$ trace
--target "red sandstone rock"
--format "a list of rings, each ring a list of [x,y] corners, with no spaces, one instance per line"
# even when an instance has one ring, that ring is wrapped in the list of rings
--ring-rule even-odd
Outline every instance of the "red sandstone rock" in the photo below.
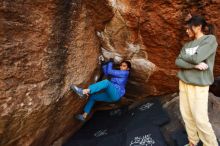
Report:
[[[218,18],[220,14],[220,1],[210,1],[206,0],[198,1],[185,1],[181,0],[173,1],[166,0],[151,1],[137,0],[133,1],[123,0],[109,0],[113,7],[115,14],[111,21],[106,25],[105,30],[101,33],[102,43],[104,54],[107,58],[110,56],[119,56],[123,59],[130,59],[135,69],[132,73],[132,77],[130,80],[128,87],[128,95],[139,97],[143,97],[147,95],[157,95],[170,93],[178,91],[178,79],[175,77],[178,70],[175,64],[175,60],[181,48],[183,43],[187,41],[187,36],[184,27],[185,19],[189,13],[194,14],[200,14],[205,16],[209,23],[213,23],[218,29],[220,25]],[[148,62],[149,66],[145,69],[140,67],[136,68],[137,64],[132,60],[138,58]],[[220,65],[219,61],[220,51],[218,50],[216,58],[215,73],[216,77],[220,75],[219,65]],[[220,31],[217,31],[218,43],[219,41]],[[106,54],[106,49],[109,53]],[[141,71],[136,71],[140,68]],[[141,92],[135,92],[137,90]],[[129,47],[134,46],[136,47]]]
[[[113,14],[106,1],[102,1],[97,5],[91,2],[87,2],[79,0],[75,1],[52,1],[0,1],[0,8],[0,66],[0,146],[11,146],[50,145],[59,138],[63,139],[78,129],[81,124],[74,119],[74,114],[81,112],[82,107],[86,100],[79,100],[76,95],[72,94],[69,90],[70,83],[86,86],[94,80],[93,78],[96,73],[98,63],[97,59],[99,54],[100,44],[95,30],[102,30],[106,21],[110,20]],[[96,12],[99,8],[102,12]]]

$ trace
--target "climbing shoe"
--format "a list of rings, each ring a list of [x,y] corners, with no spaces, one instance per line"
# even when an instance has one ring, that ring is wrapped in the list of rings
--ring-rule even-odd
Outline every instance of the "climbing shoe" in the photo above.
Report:
[[[75,116],[76,119],[82,122],[85,122],[86,119],[84,118],[82,114],[79,114]]]
[[[86,98],[86,96],[87,95],[83,94],[83,89],[78,87],[75,85],[70,85],[70,89],[74,91],[75,93],[79,95],[80,98]]]

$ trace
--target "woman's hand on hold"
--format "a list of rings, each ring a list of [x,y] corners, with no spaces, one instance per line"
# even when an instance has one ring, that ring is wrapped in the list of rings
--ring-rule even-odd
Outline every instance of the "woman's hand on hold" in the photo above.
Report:
[[[101,55],[98,57],[99,63],[100,64],[101,64],[105,62],[105,59],[103,55]]]
[[[200,63],[199,64],[195,66],[195,68],[200,70],[204,70],[208,69],[208,65],[206,63],[202,62]]]

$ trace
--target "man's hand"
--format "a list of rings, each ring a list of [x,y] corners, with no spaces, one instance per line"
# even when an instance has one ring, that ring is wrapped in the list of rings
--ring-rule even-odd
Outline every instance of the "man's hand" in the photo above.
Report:
[[[199,64],[195,66],[195,68],[200,70],[204,70],[208,69],[208,65],[206,63],[202,62],[200,63]]]

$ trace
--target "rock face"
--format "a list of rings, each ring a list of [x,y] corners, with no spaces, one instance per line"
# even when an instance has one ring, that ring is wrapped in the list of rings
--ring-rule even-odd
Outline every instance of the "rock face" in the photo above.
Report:
[[[111,19],[113,13],[105,0],[96,5],[96,1],[90,2],[78,0],[74,1],[52,0],[50,1],[1,1],[0,10],[1,29],[0,30],[0,74],[0,140],[0,145],[5,146],[16,146],[43,145],[47,146],[50,145],[64,135],[70,134],[80,126],[79,122],[73,121],[73,115],[80,112],[85,101],[77,99],[75,95],[69,92],[69,84],[72,83],[85,86],[94,81],[93,78],[96,73],[98,63],[97,59],[100,52],[99,48],[100,44],[97,36],[95,30],[103,30],[105,22]],[[104,14],[100,16],[96,10],[102,9]]]
[[[210,87],[210,91],[216,96],[220,97],[220,76],[219,76],[215,78],[214,82]]]
[[[198,1],[192,1],[178,0],[174,1],[164,0],[153,1],[135,0],[130,1],[126,0],[110,0],[112,6],[115,14],[111,21],[107,24],[104,31],[99,34],[102,40],[102,52],[107,58],[111,56],[117,56],[116,60],[125,59],[131,60],[133,67],[131,78],[128,88],[129,90],[128,94],[132,96],[141,97],[152,95],[164,94],[177,91],[178,81],[176,77],[177,69],[174,63],[183,43],[186,42],[187,38],[184,27],[184,20],[188,13],[205,15],[209,23],[213,23],[218,29],[220,25],[220,21],[218,21],[218,17],[220,14],[219,7],[220,9],[220,1],[210,1],[206,0]],[[219,67],[220,63],[219,56],[220,51],[218,51],[215,69],[215,74],[219,76],[220,72]],[[220,36],[220,32],[217,30],[217,36]]]
[[[69,84],[72,83],[85,87],[90,83],[94,82],[94,77],[99,74],[98,55],[102,54],[107,58],[114,57],[115,61],[118,62],[123,59],[131,60],[133,68],[129,83],[127,96],[142,98],[148,95],[160,95],[177,91],[178,85],[176,75],[177,69],[174,64],[175,59],[182,45],[187,39],[183,29],[184,19],[189,12],[204,14],[210,22],[220,28],[220,21],[218,20],[220,15],[220,2],[217,0],[213,1],[205,0],[200,1],[184,0],[171,1],[167,0],[149,1],[139,0],[70,0],[30,1],[26,0],[8,1],[4,0],[0,2],[0,107],[0,145],[8,146],[13,145],[33,146],[44,145],[59,144],[80,127],[79,123],[73,120],[73,115],[80,112],[86,101],[77,99],[76,95],[72,94],[69,90]],[[220,61],[219,57],[220,51],[218,51],[215,69],[215,74],[219,75]],[[220,36],[219,30],[216,36]]]

